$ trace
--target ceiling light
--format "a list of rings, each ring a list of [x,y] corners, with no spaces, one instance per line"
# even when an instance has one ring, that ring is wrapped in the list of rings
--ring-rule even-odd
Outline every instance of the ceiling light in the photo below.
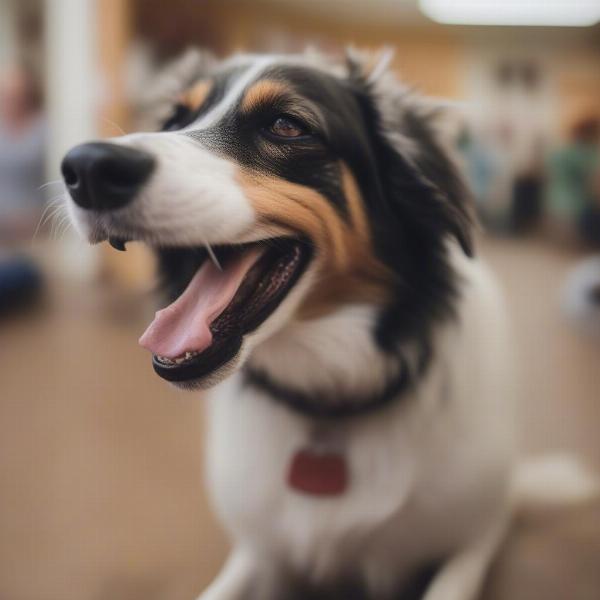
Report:
[[[479,25],[544,26],[590,26],[600,22],[600,0],[419,0],[419,6],[422,12],[434,21],[446,24]]]

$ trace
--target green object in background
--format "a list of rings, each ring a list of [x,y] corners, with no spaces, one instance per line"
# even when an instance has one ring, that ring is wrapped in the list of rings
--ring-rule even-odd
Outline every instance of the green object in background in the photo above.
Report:
[[[586,208],[590,207],[594,201],[593,192],[593,178],[597,173],[600,166],[600,153],[596,145],[577,142],[556,151],[551,155],[548,166],[547,203],[550,214],[560,219],[576,222]]]

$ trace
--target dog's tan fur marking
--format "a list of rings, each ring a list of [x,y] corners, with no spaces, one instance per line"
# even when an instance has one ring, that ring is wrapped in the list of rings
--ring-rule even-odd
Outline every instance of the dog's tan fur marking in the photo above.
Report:
[[[279,178],[245,171],[240,174],[240,181],[246,195],[259,217],[258,227],[274,227],[308,237],[314,245],[321,263],[318,282],[308,296],[300,310],[301,318],[311,318],[328,313],[343,303],[366,302],[383,304],[389,296],[391,275],[386,267],[374,255],[362,199],[355,181],[348,168],[342,164],[342,181],[349,208],[351,224],[346,223],[327,199],[314,189]]]
[[[240,178],[246,195],[259,215],[260,225],[274,223],[297,233],[305,235],[322,251],[327,248],[327,260],[340,269],[346,269],[349,259],[344,242],[344,234],[341,221],[330,204],[323,196],[313,189],[272,176],[243,173]]]
[[[205,79],[199,81],[191,88],[184,93],[181,98],[181,102],[191,109],[196,110],[201,107],[212,90],[213,84],[212,80]]]
[[[251,86],[246,92],[241,104],[241,111],[246,114],[251,112],[262,106],[272,104],[279,101],[282,105],[282,111],[291,113],[295,117],[301,120],[310,127],[319,128],[319,109],[315,104],[297,94],[291,87],[283,82],[266,79],[264,79]]]
[[[246,113],[250,112],[260,106],[267,103],[272,102],[280,97],[291,94],[290,88],[281,82],[265,79],[256,83],[247,90],[241,104],[241,110]]]
[[[364,202],[362,198],[356,182],[348,166],[342,162],[340,166],[342,174],[342,178],[344,194],[347,202],[351,219],[354,227],[358,235],[363,239],[368,240],[370,235],[369,228],[364,208]]]

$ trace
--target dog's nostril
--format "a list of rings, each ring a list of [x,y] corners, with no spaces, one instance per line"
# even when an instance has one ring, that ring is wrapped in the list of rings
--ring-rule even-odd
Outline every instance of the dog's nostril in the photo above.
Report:
[[[79,178],[75,170],[69,165],[63,164],[61,169],[63,178],[65,182],[68,187],[75,187],[79,182]]]

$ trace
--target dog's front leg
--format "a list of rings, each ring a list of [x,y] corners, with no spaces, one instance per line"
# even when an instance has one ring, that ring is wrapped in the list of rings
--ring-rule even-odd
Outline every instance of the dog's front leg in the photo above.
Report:
[[[469,546],[449,559],[442,567],[429,586],[422,600],[475,600],[479,597],[483,581],[490,565],[505,535],[508,525],[509,519],[507,515],[503,514],[478,538]]]
[[[267,600],[273,597],[274,582],[272,576],[273,570],[265,567],[265,563],[261,561],[257,554],[246,548],[235,548],[228,558],[226,563],[216,578],[197,600]]]

